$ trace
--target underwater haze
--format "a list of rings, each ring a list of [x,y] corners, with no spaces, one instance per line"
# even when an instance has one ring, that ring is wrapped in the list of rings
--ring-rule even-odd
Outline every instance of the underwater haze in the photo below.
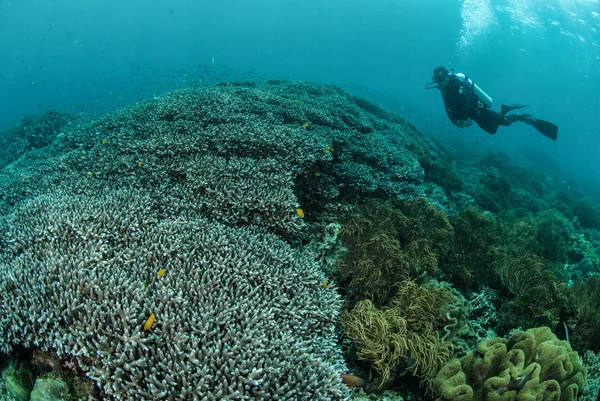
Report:
[[[132,401],[159,400],[430,401],[434,399],[481,401],[492,395],[521,400],[599,401],[600,393],[600,71],[600,1],[505,0],[0,0],[0,400],[108,400]],[[475,102],[472,93],[491,104],[492,112]],[[446,107],[454,97],[469,107]]]
[[[213,80],[277,77],[337,84],[409,117],[433,135],[478,152],[488,148],[505,150],[516,156],[538,154],[550,157],[568,168],[597,179],[600,148],[600,67],[599,52],[600,6],[596,0],[418,0],[335,0],[228,0],[218,1],[196,0],[62,1],[3,0],[0,4],[0,129],[11,125],[22,116],[50,107],[71,112],[99,113],[129,105],[145,97],[208,80],[208,69]],[[466,74],[493,98],[496,111],[501,103],[523,103],[531,105],[530,114],[556,123],[560,128],[558,142],[553,143],[522,124],[500,129],[494,138],[477,128],[455,129],[446,118],[439,93],[422,89],[437,65],[446,65]]]

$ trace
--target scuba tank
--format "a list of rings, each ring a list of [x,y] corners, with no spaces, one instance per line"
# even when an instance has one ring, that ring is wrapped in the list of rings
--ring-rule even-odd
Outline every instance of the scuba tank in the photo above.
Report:
[[[488,107],[488,108],[492,106],[493,101],[491,97],[488,95],[480,88],[470,79],[465,75],[461,73],[456,73],[458,74],[454,74],[462,81],[465,82],[470,86],[473,88],[474,92],[478,97],[481,102]]]

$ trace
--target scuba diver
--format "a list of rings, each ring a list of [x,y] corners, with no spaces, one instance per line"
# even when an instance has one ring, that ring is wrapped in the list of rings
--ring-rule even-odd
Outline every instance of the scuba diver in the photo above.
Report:
[[[553,140],[557,140],[558,128],[555,124],[535,118],[528,114],[507,114],[508,112],[528,106],[517,104],[508,105],[502,104],[500,112],[491,111],[492,99],[466,76],[460,73],[455,74],[453,69],[449,70],[443,66],[434,69],[432,82],[426,85],[426,89],[433,89],[438,88],[441,92],[447,114],[452,123],[458,127],[466,127],[471,125],[474,120],[482,129],[491,134],[495,134],[499,126],[508,126],[518,121],[532,126],[545,136]]]

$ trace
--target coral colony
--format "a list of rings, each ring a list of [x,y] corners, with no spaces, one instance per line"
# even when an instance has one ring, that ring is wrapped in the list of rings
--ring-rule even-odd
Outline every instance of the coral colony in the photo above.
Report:
[[[27,118],[4,132],[0,156],[0,399],[23,400],[314,400],[386,399],[443,400],[595,400],[599,390],[600,287],[600,207],[572,183],[526,171],[501,154],[481,155],[480,160],[455,160],[405,119],[335,86],[272,80],[186,89],[155,97],[91,121],[80,121],[53,111]]]

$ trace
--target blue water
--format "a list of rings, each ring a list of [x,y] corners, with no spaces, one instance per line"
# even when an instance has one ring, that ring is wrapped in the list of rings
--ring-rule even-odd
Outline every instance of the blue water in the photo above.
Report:
[[[489,149],[505,150],[525,161],[536,155],[557,162],[581,175],[600,181],[600,94],[600,66],[599,53],[600,5],[595,0],[467,0],[461,1],[439,0],[172,0],[168,1],[148,0],[0,0],[0,129],[8,127],[24,115],[37,114],[48,106],[73,113],[100,114],[162,92],[184,86],[209,84],[220,80],[278,77],[338,84],[408,116],[429,133],[455,146],[482,153]],[[560,127],[559,140],[553,143],[522,123],[500,129],[494,137],[474,126],[463,130],[452,126],[445,115],[439,92],[423,90],[435,66],[444,65],[465,73],[493,98],[496,111],[502,103],[528,103],[532,115],[555,122]]]

